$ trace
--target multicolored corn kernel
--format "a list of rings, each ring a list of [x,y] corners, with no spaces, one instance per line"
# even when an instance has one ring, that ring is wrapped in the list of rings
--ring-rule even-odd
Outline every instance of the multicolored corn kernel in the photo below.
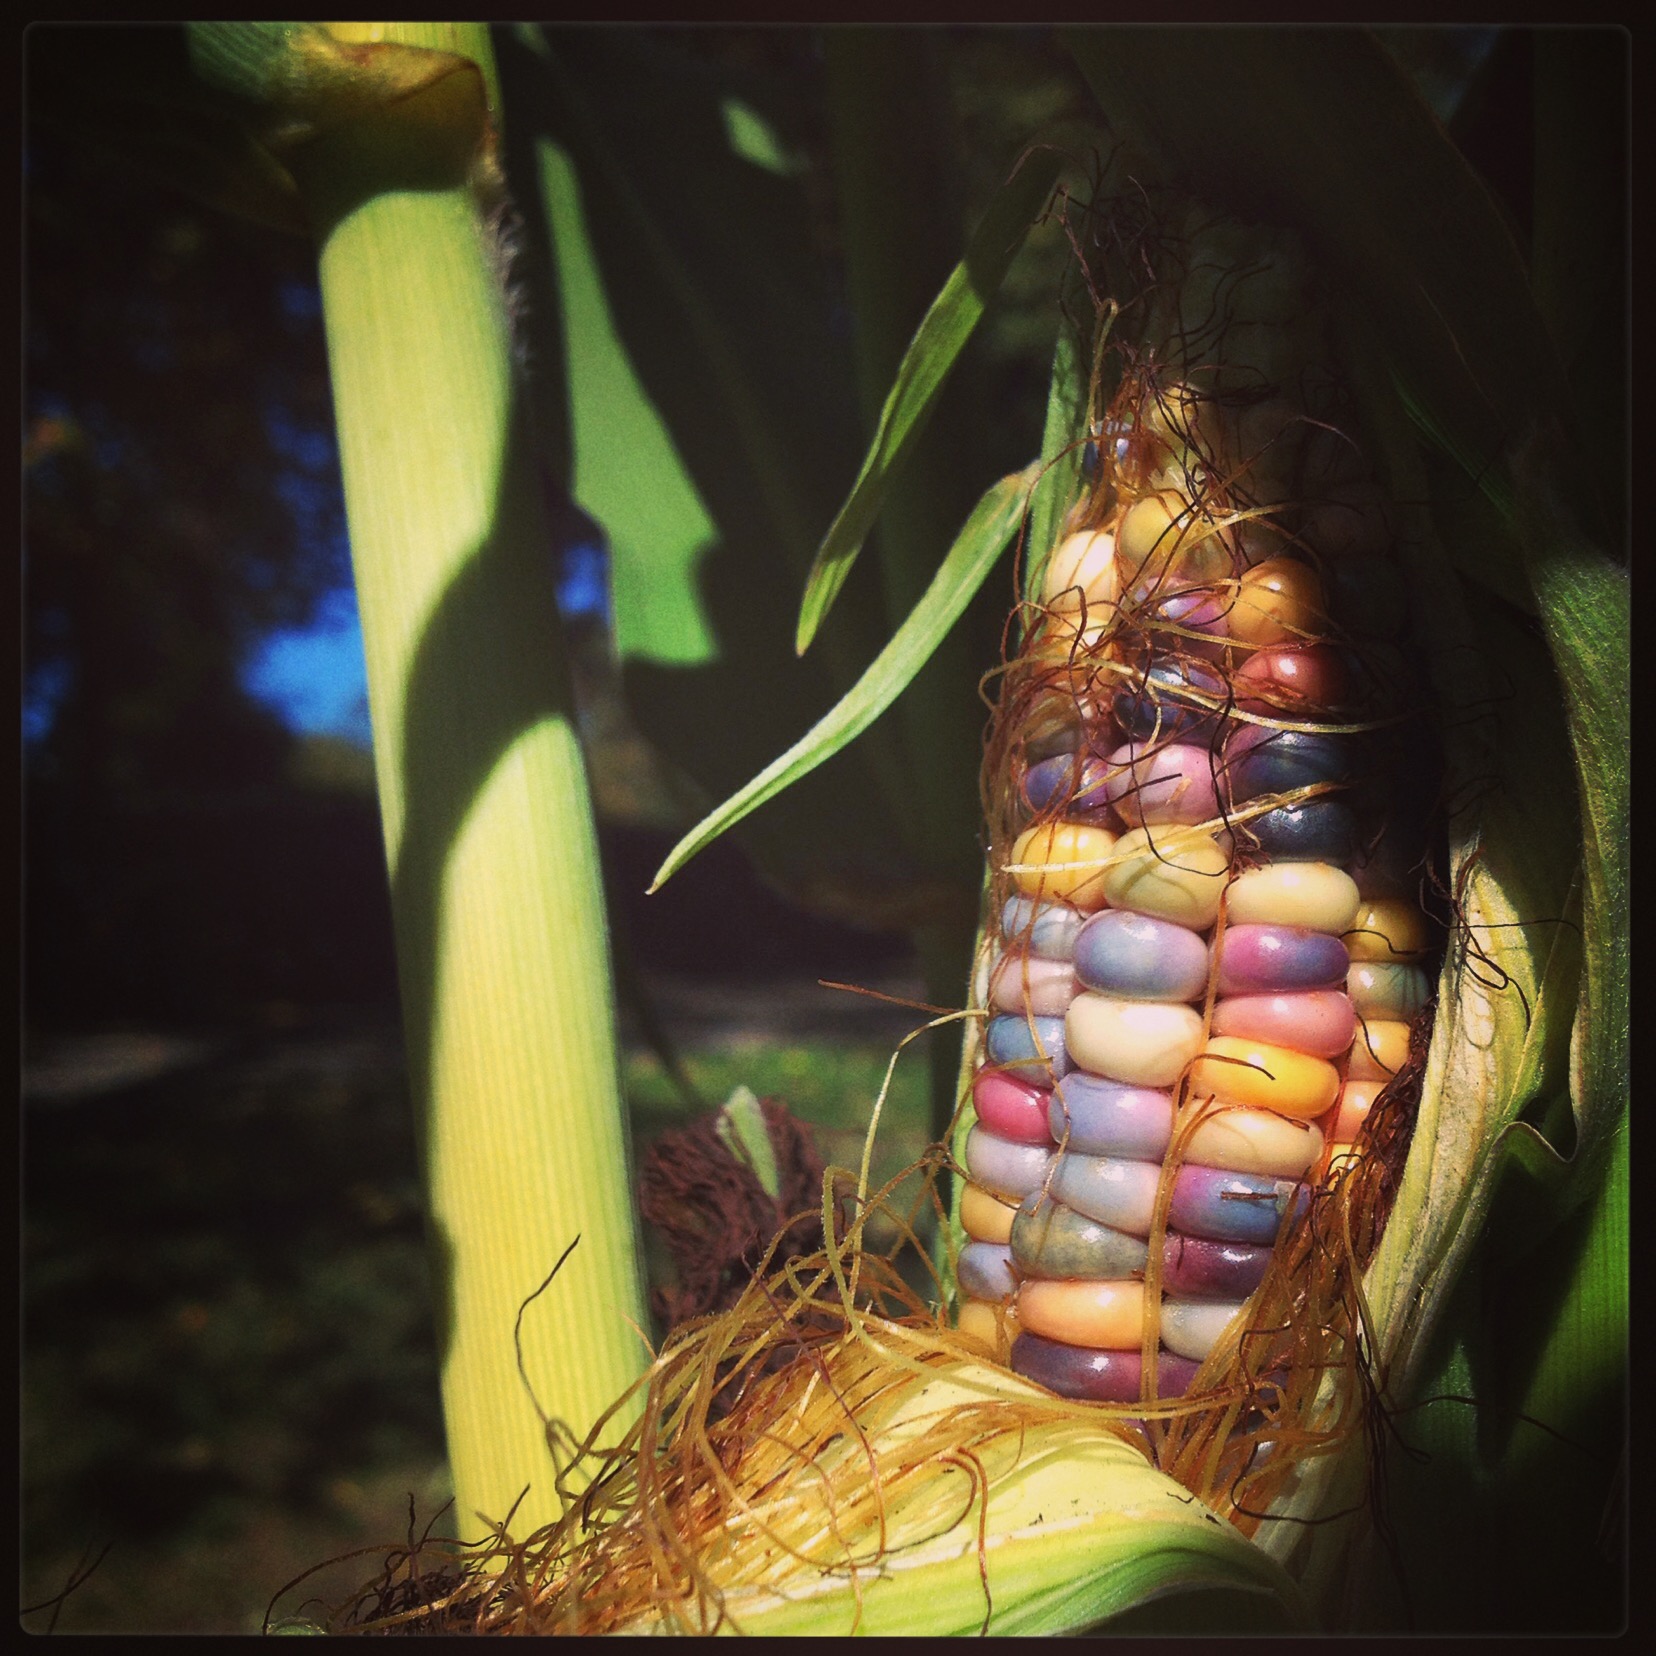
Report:
[[[1394,559],[1398,518],[1348,430],[1335,376],[1303,356],[1319,326],[1303,267],[1227,229],[1223,260],[1191,263],[1145,307],[1145,335],[1173,345],[1121,353],[1119,390],[1090,428],[1088,484],[1050,554],[1023,650],[1008,665],[986,772],[1002,947],[988,974],[990,1005],[961,1216],[975,1249],[960,1278],[970,1312],[1010,1282],[1013,1368],[1067,1395],[1127,1402],[1184,1391],[1200,1362],[1242,1328],[1283,1231],[1305,1213],[1331,1165],[1365,1143],[1370,1115],[1411,1060],[1412,1020],[1429,1005],[1435,928],[1419,904],[1435,788],[1410,710],[1407,589]],[[1285,291],[1214,272],[1242,246],[1259,255],[1247,268]],[[1160,1350],[1152,1373],[1141,1362],[1147,1332]]]

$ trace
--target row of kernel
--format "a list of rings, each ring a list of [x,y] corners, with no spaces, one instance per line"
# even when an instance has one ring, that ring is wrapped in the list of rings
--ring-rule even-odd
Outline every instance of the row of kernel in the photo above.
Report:
[[[1286,1201],[1320,1155],[1323,1139],[1312,1118],[1328,1112],[1340,1082],[1331,1060],[1349,1050],[1357,1016],[1340,987],[1349,962],[1337,936],[1357,919],[1358,889],[1337,863],[1356,852],[1355,822],[1344,802],[1312,796],[1256,815],[1260,850],[1313,867],[1262,868],[1241,876],[1231,887],[1232,919],[1290,945],[1304,932],[1328,936],[1316,986],[1294,994],[1233,994],[1222,1000],[1212,1038],[1194,1067],[1192,1097],[1223,1098],[1226,1108],[1200,1120],[1185,1144],[1185,1161],[1176,1178],[1169,1248],[1183,1253],[1180,1225],[1204,1221],[1190,1211],[1189,1188],[1229,1181],[1261,1237],[1248,1272],[1223,1283],[1237,1298],[1192,1305],[1171,1297],[1161,1306],[1161,1343],[1185,1361],[1201,1358],[1259,1278]],[[1072,1279],[1028,1282],[1020,1293],[1018,1366],[1064,1391],[1139,1383],[1137,1355],[1145,1312],[1142,1285],[1126,1279],[1143,1268],[1159,1166],[1120,1154],[1161,1155],[1173,1128],[1171,1092],[1146,1111],[1142,1086],[1127,1113],[1126,1142],[1099,1135],[1096,1120],[1065,1102],[1067,1154],[1012,1224],[1014,1264],[1029,1275]],[[1206,946],[1188,931],[1194,950],[1155,935],[1156,920],[1110,914],[1087,922],[1079,946],[1145,957],[1141,982],[1089,981],[1088,989],[1169,996],[1169,1004],[1149,1007],[1081,992],[1065,1018],[1063,1064],[1107,1070],[1105,1106],[1121,1118],[1124,1083],[1176,1080],[1201,1042],[1201,1021],[1182,1000],[1197,998],[1206,984]],[[1220,770],[1211,748],[1175,741],[1146,754],[1130,743],[1102,758],[1064,750],[1036,762],[1024,779],[1025,798],[1036,811],[1060,801],[1097,830],[1109,807],[1135,825],[1204,822],[1218,813]],[[1316,645],[1266,652],[1312,620],[1315,583],[1304,566],[1279,563],[1240,583],[1229,632],[1257,650],[1238,674],[1240,707],[1252,711],[1335,701],[1337,673]],[[1341,775],[1292,777],[1293,766],[1330,757],[1291,733],[1247,725],[1233,733],[1224,770],[1234,757],[1240,777],[1226,790],[1234,801],[1345,780]],[[1122,727],[1138,740],[1214,731],[1214,714],[1179,690],[1196,685],[1210,695],[1217,681],[1183,660],[1152,668],[1174,709],[1115,706]],[[1013,855],[1073,849],[1081,838],[1073,824],[1027,834]],[[1085,1068],[1058,1082],[1059,1095],[1086,1092]],[[1030,1026],[1030,1046],[1054,1047],[1057,1029]],[[1055,1348],[1067,1344],[1090,1348],[1081,1369]],[[1210,922],[1181,901],[1176,916],[1187,925]],[[1164,1291],[1174,1295],[1183,1284],[1166,1259]],[[1270,1187],[1236,1188],[1237,1175],[1272,1179]],[[1191,605],[1180,618],[1187,624],[1217,621]],[[1258,957],[1262,938],[1236,935]],[[1084,1148],[1117,1153],[1090,1158],[1074,1153]]]
[[[1317,635],[1323,600],[1317,573],[1301,558],[1273,558],[1256,536],[1220,534],[1178,490],[1162,489],[1132,502],[1107,531],[1071,538],[1050,563],[1046,594],[1060,646],[1097,645],[1117,612],[1175,623],[1185,644],[1181,655],[1097,651],[1025,737],[1020,792],[1032,813],[1065,818],[1027,828],[1012,850],[1031,947],[996,964],[987,1072],[1021,1076],[1048,1112],[1046,1140],[1020,1160],[975,1131],[966,1157],[972,1176],[999,1185],[993,1226],[1007,1237],[993,1284],[973,1267],[974,1285],[1016,1290],[1022,1332],[1013,1362],[1064,1391],[1137,1397],[1145,1267],[1157,1185],[1176,1122],[1173,1086],[1189,1070],[1192,1100],[1219,1099],[1224,1107],[1188,1125],[1164,1247],[1160,1391],[1180,1391],[1178,1363],[1195,1364],[1259,1279],[1284,1213],[1299,1201],[1341,1083],[1335,1060],[1360,1041],[1343,932],[1363,926],[1361,873],[1381,861],[1358,837],[1343,740],[1230,717],[1233,712],[1306,718],[1354,695],[1346,659]],[[1198,828],[1259,799],[1237,826],[1268,863],[1230,884],[1226,931],[1209,954],[1218,893],[1231,869],[1232,837]],[[1032,944],[1038,931],[1064,934],[1063,961],[1049,968]],[[1220,997],[1209,1036],[1191,1002],[1203,999],[1210,970]],[[1371,992],[1407,998],[1417,985],[1374,982]]]

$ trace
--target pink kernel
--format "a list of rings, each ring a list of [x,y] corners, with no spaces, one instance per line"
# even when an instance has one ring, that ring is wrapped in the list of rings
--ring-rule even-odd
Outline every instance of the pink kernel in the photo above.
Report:
[[[997,1136],[1022,1143],[1046,1145],[1050,1143],[1049,1118],[1050,1090],[1038,1087],[1002,1072],[986,1069],[979,1071],[972,1088],[973,1102],[979,1123]]]

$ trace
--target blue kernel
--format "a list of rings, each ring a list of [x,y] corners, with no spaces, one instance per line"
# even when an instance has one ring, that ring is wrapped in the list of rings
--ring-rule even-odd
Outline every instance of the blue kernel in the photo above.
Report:
[[[1082,928],[1076,940],[1074,960],[1078,977],[1089,988],[1128,999],[1159,1001],[1193,1001],[1205,993],[1209,967],[1209,948],[1199,933],[1165,920],[1121,910],[1098,912]]]
[[[989,1019],[985,1038],[987,1054],[991,1063],[1016,1077],[1045,1085],[1069,1073],[1071,1066],[1066,1050],[1063,1017],[1004,1014]]]
[[[1116,691],[1112,705],[1117,721],[1130,739],[1144,742],[1155,737],[1210,735],[1218,724],[1219,716],[1188,697],[1191,689],[1222,701],[1225,689],[1219,676],[1206,667],[1187,659],[1159,660]]]
[[[957,1282],[962,1293],[969,1297],[994,1302],[1010,1297],[1016,1290],[1017,1283],[1012,1273],[1012,1248],[973,1239],[962,1248],[957,1260]]]
[[[1358,851],[1357,817],[1344,800],[1317,798],[1268,811],[1244,824],[1264,854],[1274,861],[1319,861],[1346,868]]]
[[[1029,766],[1023,778],[1023,797],[1034,812],[1041,813],[1056,805],[1064,808],[1067,814],[1108,810],[1111,802],[1106,793],[1107,764],[1098,755],[1066,752],[1054,755]]]
[[[1238,733],[1246,742],[1234,740],[1226,761],[1232,803],[1240,803],[1268,793],[1279,793],[1317,784],[1350,782],[1354,771],[1349,745],[1339,735],[1293,730],[1267,730],[1262,739],[1250,728]]]
[[[1021,895],[1009,898],[1003,906],[1000,925],[1003,937],[1015,947],[1024,949],[1035,958],[1063,961],[1073,960],[1075,943],[1084,920],[1081,912],[1061,902],[1040,902]]]

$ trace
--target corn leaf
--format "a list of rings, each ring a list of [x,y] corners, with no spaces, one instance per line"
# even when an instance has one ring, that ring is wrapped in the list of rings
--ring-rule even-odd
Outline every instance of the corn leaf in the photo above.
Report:
[[[744,787],[707,816],[674,847],[655,876],[651,889],[656,889],[707,844],[851,742],[886,709],[919,670],[983,582],[1019,526],[1037,470],[1032,467],[994,484],[975,508],[922,599],[848,695],[811,730]]]
[[[1076,437],[1084,428],[1087,396],[1087,369],[1072,335],[1061,332],[1055,350],[1041,454],[1044,469],[1031,506],[1028,545],[1038,553],[1057,545],[1064,513],[1080,492],[1082,448]],[[1038,594],[1039,559],[1027,559],[1023,573],[1025,596]]]
[[[792,141],[788,114],[757,84],[731,80],[648,33],[607,29],[520,30],[502,38],[502,75],[512,97],[506,156],[525,215],[525,275],[544,274],[551,293],[531,293],[526,316],[553,467],[603,530],[609,546],[613,623],[628,709],[678,785],[686,820],[741,786],[854,685],[887,632],[877,591],[858,585],[833,619],[816,658],[799,662],[789,646],[799,592],[819,528],[834,512],[833,477],[854,471],[858,446],[855,390],[843,350],[836,348],[801,179],[751,158],[753,130],[763,125],[784,155]],[[904,768],[892,730],[880,729],[740,827],[741,842],[770,880],[810,907],[876,925],[905,924],[908,910],[936,900],[903,848]]]
[[[808,576],[795,647],[803,654],[815,637],[879,513],[885,495],[929,419],[945,381],[1002,280],[1058,174],[1059,158],[1050,151],[1027,153],[975,231],[963,262],[956,267],[916,332],[885,403],[876,433],[848,498],[824,538]]]

